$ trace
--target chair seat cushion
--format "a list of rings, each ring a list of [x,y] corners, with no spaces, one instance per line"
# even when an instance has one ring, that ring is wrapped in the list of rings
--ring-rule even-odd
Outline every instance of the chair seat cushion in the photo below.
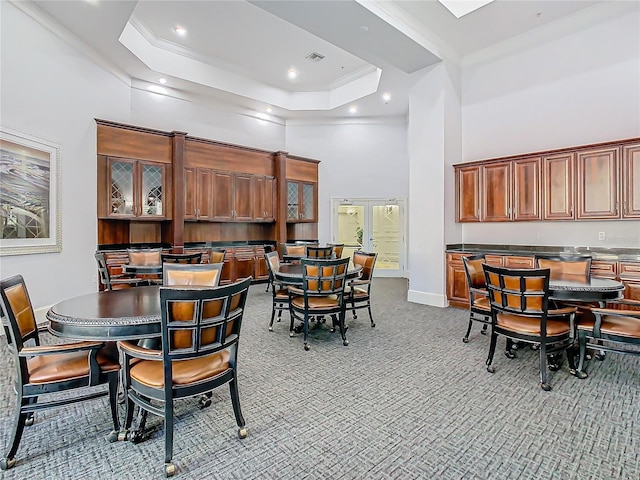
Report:
[[[369,295],[366,289],[355,287],[350,293],[349,291],[349,295],[356,299],[365,299],[369,297]]]
[[[497,324],[501,327],[511,331],[521,333],[533,335],[540,335],[541,331],[539,318],[505,313],[499,313],[497,316]],[[547,319],[547,336],[554,336],[570,333],[570,325],[569,321],[555,320]]]
[[[27,367],[29,371],[29,383],[34,384],[50,383],[77,378],[89,375],[88,351],[82,351],[78,352],[65,353],[33,357],[27,360]],[[102,372],[107,373],[120,370],[120,365],[99,350],[97,357],[98,363]]]
[[[331,296],[308,297],[309,309],[324,309],[339,308],[339,303],[337,297],[334,295],[329,295]],[[297,297],[293,297],[292,302],[293,307],[300,309],[305,309],[304,297],[299,296]]]
[[[635,318],[626,316],[610,315],[605,315],[602,317],[601,328],[601,332],[605,334],[631,338],[640,338],[640,318]],[[595,322],[595,317],[591,315],[582,317],[578,323],[577,328],[580,330],[585,330],[589,331],[593,330]]]
[[[485,310],[489,313],[491,309],[490,306],[490,302],[488,297],[480,297],[474,299],[473,306],[476,309]]]
[[[288,302],[289,294],[289,293],[287,289],[286,288],[284,289],[278,289],[276,290],[275,295],[276,299],[281,300],[287,300]]]
[[[215,354],[187,360],[173,362],[173,385],[186,385],[211,378],[229,369],[229,361],[230,355],[229,351],[225,350]],[[158,388],[163,387],[164,383],[163,361],[142,360],[134,365],[130,370],[130,374],[131,378],[147,386]]]

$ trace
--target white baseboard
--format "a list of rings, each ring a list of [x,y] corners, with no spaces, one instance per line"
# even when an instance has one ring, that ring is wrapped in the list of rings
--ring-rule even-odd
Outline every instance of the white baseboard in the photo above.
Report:
[[[446,295],[432,293],[413,290],[409,290],[408,293],[408,298],[407,298],[409,302],[433,306],[444,308],[449,306],[448,299],[447,301]]]

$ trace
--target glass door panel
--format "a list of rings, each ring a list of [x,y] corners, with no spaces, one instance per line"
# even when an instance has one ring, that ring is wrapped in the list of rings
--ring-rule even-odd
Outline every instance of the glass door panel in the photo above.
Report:
[[[299,219],[299,203],[298,182],[287,182],[287,219]]]
[[[315,204],[314,199],[314,185],[308,184],[302,184],[302,203],[303,207],[302,209],[303,215],[303,219],[310,220],[314,219],[314,208]]]
[[[115,161],[110,162],[111,190],[110,196],[111,204],[111,215],[134,215],[133,207],[134,205],[134,166],[133,162]]]
[[[372,231],[371,242],[373,251],[378,252],[375,268],[397,270],[400,268],[399,260],[400,232],[400,209],[399,205],[372,205]]]

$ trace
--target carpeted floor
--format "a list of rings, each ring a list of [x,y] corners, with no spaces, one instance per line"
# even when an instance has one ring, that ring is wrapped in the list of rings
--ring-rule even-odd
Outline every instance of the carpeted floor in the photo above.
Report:
[[[350,346],[344,347],[337,332],[332,334],[324,325],[312,332],[310,352],[303,351],[301,336],[288,338],[288,321],[275,324],[274,332],[267,332],[271,298],[262,285],[251,286],[240,345],[239,374],[240,397],[250,436],[239,441],[227,387],[215,392],[212,406],[200,411],[191,399],[178,402],[174,455],[178,478],[251,479],[598,479],[640,479],[640,358],[611,354],[602,362],[592,361],[588,363],[589,378],[580,381],[568,374],[566,363],[560,372],[551,372],[552,392],[544,392],[539,387],[536,352],[527,349],[511,360],[497,353],[493,376],[484,369],[489,340],[475,326],[468,344],[462,344],[468,312],[424,306],[406,302],[407,281],[402,279],[375,279],[373,288],[376,328],[371,328],[365,309],[355,321],[348,316]],[[146,442],[136,445],[125,442],[111,444],[105,439],[111,425],[106,398],[38,414],[34,425],[26,429],[14,469],[0,474],[5,479],[134,479],[163,478],[164,441],[160,418],[150,416],[150,425],[156,429]],[[11,429],[15,396],[12,385],[15,373],[5,342],[1,340],[0,353],[6,360],[0,374],[0,445],[5,455]]]

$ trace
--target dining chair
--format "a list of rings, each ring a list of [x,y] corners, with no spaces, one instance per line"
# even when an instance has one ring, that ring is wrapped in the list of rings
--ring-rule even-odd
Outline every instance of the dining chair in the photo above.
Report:
[[[306,256],[310,258],[325,258],[327,259],[332,257],[333,247],[329,246],[325,247],[311,246],[306,246]]]
[[[487,329],[491,322],[491,309],[486,285],[484,272],[482,266],[485,261],[485,254],[481,254],[462,258],[468,288],[469,308],[469,321],[466,333],[463,339],[463,343],[468,343],[473,322],[475,321],[483,324],[481,334],[486,335]]]
[[[34,421],[34,412],[92,399],[109,394],[113,429],[109,436],[110,442],[118,439],[119,423],[117,408],[117,394],[120,368],[117,353],[106,349],[103,342],[79,342],[49,345],[42,345],[32,305],[24,279],[20,274],[0,281],[0,315],[5,318],[9,349],[13,355],[16,374],[14,389],[17,395],[15,417],[10,447],[6,455],[0,459],[0,469],[6,470],[15,466],[17,452],[25,426],[31,426]],[[91,388],[100,385],[108,385],[108,390]],[[40,445],[46,445],[46,440],[42,440]],[[53,432],[40,432],[48,435]],[[64,392],[63,396],[55,395]]]
[[[164,417],[165,451],[165,476],[173,476],[177,466],[172,462],[174,429],[174,401],[180,399],[210,393],[217,387],[229,384],[231,400],[238,429],[238,435],[241,439],[247,436],[245,420],[241,411],[238,386],[237,353],[244,310],[251,277],[229,285],[210,288],[160,287],[162,346],[160,350],[145,349],[129,341],[118,342],[124,358],[124,388],[126,403],[125,428],[131,427],[135,405],[148,412]]]
[[[222,263],[224,260],[226,252],[226,249],[220,248],[212,248],[210,254],[209,259],[209,263]]]
[[[125,274],[112,275],[109,266],[108,266],[105,254],[101,252],[96,252],[94,256],[98,265],[98,268],[100,281],[106,290],[115,290],[144,285],[148,285],[148,280],[131,275]]]
[[[161,262],[164,263],[198,264],[202,263],[202,252],[194,252],[192,253],[161,253]]]
[[[371,290],[373,273],[377,257],[377,252],[372,252],[356,251],[353,255],[353,263],[355,266],[360,265],[362,268],[360,277],[349,282],[345,289],[345,300],[347,309],[351,310],[354,319],[357,319],[357,315],[356,310],[367,307],[370,318],[371,328],[376,326],[372,316],[371,305]]]
[[[287,255],[298,255],[303,256],[306,254],[306,250],[307,246],[303,244],[285,244],[285,252],[283,252]]]
[[[127,251],[128,253],[129,265],[135,266],[158,265],[162,264],[161,257],[162,249],[128,249]]]
[[[342,258],[343,251],[344,247],[344,244],[335,244],[329,243],[326,245],[332,247],[333,251],[334,258]]]
[[[281,320],[282,311],[289,310],[289,296],[288,287],[276,279],[274,272],[278,270],[280,265],[279,257],[277,252],[275,251],[264,254],[266,263],[269,273],[269,284],[271,285],[272,293],[272,309],[269,327],[269,331],[273,331],[273,325],[275,317],[275,312],[278,311],[278,322],[282,321]],[[266,290],[269,291],[269,285]]]
[[[163,263],[163,273],[162,284],[166,286],[206,286],[211,287],[218,286],[220,279],[223,266],[223,263],[195,264],[167,263]]]
[[[555,279],[577,277],[589,279],[592,260],[592,256],[580,255],[551,255],[535,254],[534,259],[536,268],[546,268],[550,269],[550,279]]]
[[[549,283],[550,273],[549,269],[511,269],[483,264],[486,284],[489,295],[492,321],[491,326],[491,339],[488,357],[486,363],[488,372],[495,373],[493,362],[498,334],[507,337],[507,348],[504,354],[511,359],[517,355],[511,348],[513,341],[528,343],[538,346],[540,382],[541,388],[546,391],[551,391],[551,386],[548,380],[548,355],[560,354],[566,351],[570,369],[572,373],[576,372],[573,347],[573,332],[576,309],[572,307],[549,310]]]
[[[339,327],[344,346],[350,344],[346,338],[344,289],[346,284],[346,280],[349,258],[331,260],[302,258],[302,287],[289,286],[289,295],[291,320],[290,325],[290,336],[294,336],[294,320],[301,320],[303,324],[303,331],[304,351],[311,349],[308,342],[309,324],[311,319],[317,320],[330,315],[332,319],[331,331],[335,332],[335,326]]]

